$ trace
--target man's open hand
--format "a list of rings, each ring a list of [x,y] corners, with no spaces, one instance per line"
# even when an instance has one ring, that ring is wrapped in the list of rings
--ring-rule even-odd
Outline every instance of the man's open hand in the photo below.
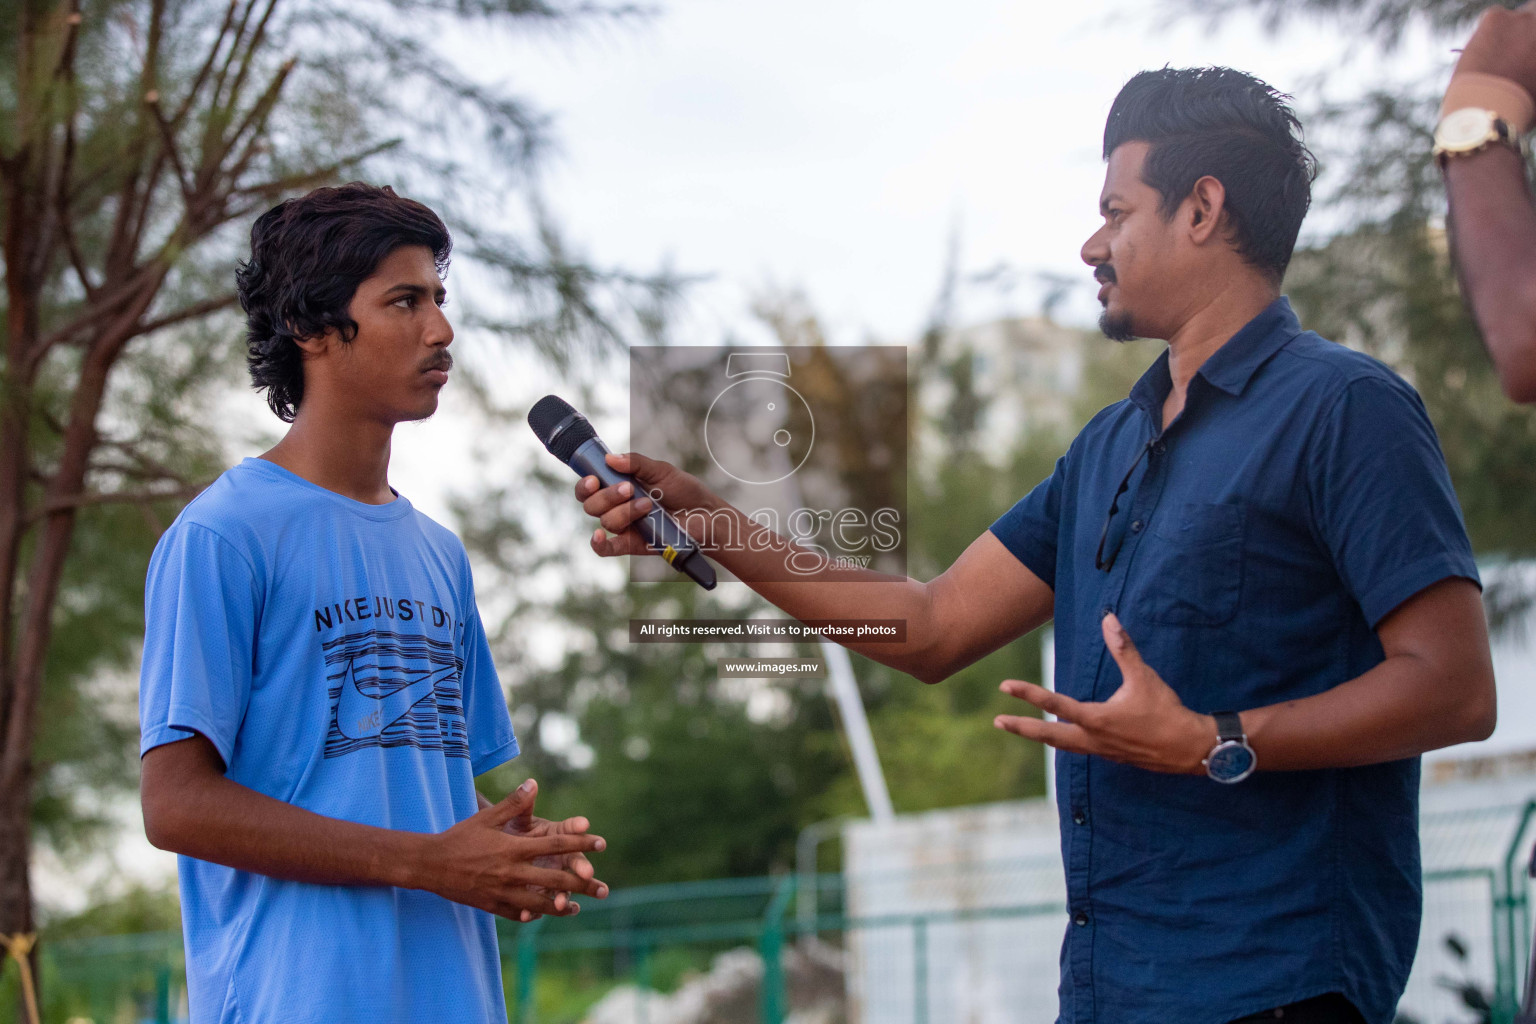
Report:
[[[513,794],[521,798],[513,805],[519,809],[502,827],[504,834],[524,838],[538,838],[555,835],[582,835],[588,832],[591,822],[584,816],[571,817],[560,821],[552,821],[535,816],[533,812],[537,794],[537,782],[530,778]],[[608,891],[606,884],[596,881],[594,867],[582,851],[536,857],[532,862],[535,867],[566,870],[595,885],[593,892],[598,898],[606,898]],[[579,904],[571,903],[567,913],[579,911]],[[546,893],[558,902],[560,894],[551,891]]]
[[[503,830],[521,816],[533,829],[532,804],[535,787],[531,780],[499,802],[491,804],[441,834],[429,837],[421,870],[422,880],[416,887],[432,891],[448,899],[516,920],[529,921],[542,914],[566,916],[580,909],[566,894],[581,893],[601,898],[607,895],[607,886],[593,878],[584,853],[605,849],[603,838],[586,833],[584,818],[579,832],[563,823],[546,823],[542,835]]]
[[[1007,679],[1000,689],[1058,717],[1058,722],[1023,716],[997,715],[995,727],[1068,751],[1096,755],[1149,770],[1170,773],[1197,774],[1203,771],[1202,760],[1216,744],[1217,734],[1213,719],[1186,708],[1176,694],[1142,658],[1116,616],[1108,614],[1101,623],[1107,647],[1122,672],[1122,686],[1105,702],[1081,702],[1028,682]]]
[[[1536,3],[1527,3],[1515,10],[1494,6],[1483,13],[1473,35],[1466,45],[1456,66],[1456,72],[1478,72],[1511,79],[1536,98]]]

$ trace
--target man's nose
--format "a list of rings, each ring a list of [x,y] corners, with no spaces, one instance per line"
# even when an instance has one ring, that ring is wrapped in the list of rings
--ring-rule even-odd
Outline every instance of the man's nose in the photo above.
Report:
[[[1083,261],[1090,266],[1096,267],[1101,264],[1108,262],[1108,249],[1103,240],[1104,230],[1102,227],[1092,234],[1085,242],[1080,251],[1080,256]]]
[[[429,345],[446,347],[451,344],[454,339],[454,331],[451,324],[443,310],[439,307],[436,314],[436,320],[430,327],[427,334],[426,340]]]

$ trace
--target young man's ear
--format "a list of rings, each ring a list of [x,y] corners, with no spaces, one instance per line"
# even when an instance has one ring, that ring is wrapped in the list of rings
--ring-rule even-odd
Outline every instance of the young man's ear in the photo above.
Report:
[[[337,333],[334,328],[329,328],[323,333],[306,337],[295,337],[294,342],[301,350],[305,356],[312,357],[318,356],[324,353]]]
[[[1196,181],[1187,200],[1187,224],[1191,240],[1198,245],[1206,244],[1217,231],[1224,211],[1225,188],[1217,178],[1207,175]]]

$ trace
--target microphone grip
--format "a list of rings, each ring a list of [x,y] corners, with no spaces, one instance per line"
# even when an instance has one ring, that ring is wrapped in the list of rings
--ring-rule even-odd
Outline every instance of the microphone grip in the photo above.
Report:
[[[652,508],[633,524],[647,544],[676,569],[708,590],[715,589],[716,574],[694,540],[652,498]],[[637,497],[645,492],[644,487],[630,475],[618,472],[608,465],[604,457],[610,452],[599,438],[594,437],[578,447],[568,464],[581,476],[594,475],[605,488],[629,481]]]

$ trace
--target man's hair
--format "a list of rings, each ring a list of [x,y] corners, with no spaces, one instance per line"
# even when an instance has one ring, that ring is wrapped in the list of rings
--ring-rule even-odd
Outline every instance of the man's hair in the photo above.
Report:
[[[1137,140],[1151,145],[1140,175],[1144,183],[1161,193],[1160,213],[1167,221],[1204,175],[1216,178],[1225,188],[1225,209],[1230,221],[1230,239],[1241,258],[1280,280],[1288,264],[1309,204],[1317,162],[1303,143],[1300,123],[1284,95],[1250,74],[1224,67],[1164,69],[1139,73],[1127,82],[1114,100],[1104,129],[1103,155],[1106,160],[1119,145]]]
[[[403,246],[422,245],[431,249],[439,276],[447,271],[452,239],[439,217],[423,204],[399,196],[390,188],[354,182],[342,186],[320,188],[275,206],[256,220],[251,233],[251,256],[236,269],[238,296],[247,318],[247,362],[254,389],[266,391],[267,404],[282,421],[292,422],[303,395],[302,353],[295,341],[318,336],[334,328],[345,343],[354,340],[359,326],[347,314],[357,288],[391,252]]]

